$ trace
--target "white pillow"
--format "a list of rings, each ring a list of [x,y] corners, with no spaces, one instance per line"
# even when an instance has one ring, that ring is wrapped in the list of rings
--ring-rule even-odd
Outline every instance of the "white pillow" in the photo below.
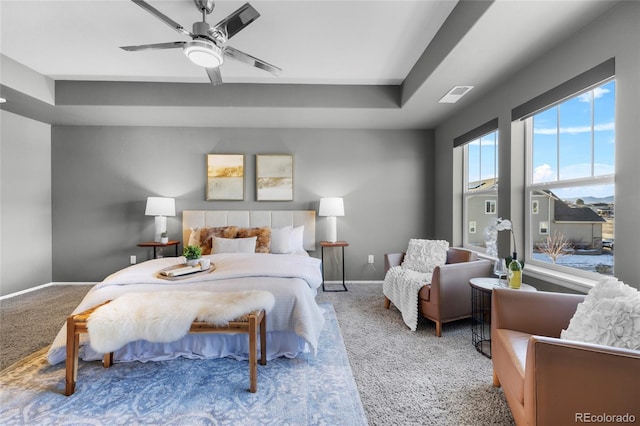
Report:
[[[424,273],[432,273],[436,266],[441,266],[446,263],[447,251],[449,247],[448,241],[440,240],[410,239],[407,251],[403,260],[402,267],[411,270]]]
[[[294,253],[298,252],[305,251],[304,246],[303,238],[304,232],[304,226],[294,227],[291,232],[289,242],[289,253]]]
[[[271,228],[271,253],[282,254],[289,253],[290,239],[293,228],[292,226],[287,226],[280,228]]]
[[[572,340],[617,347],[640,350],[640,291],[613,278],[608,278],[596,284],[589,292],[582,303],[578,305],[577,309],[566,330],[562,330],[561,335],[562,339]]]
[[[217,237],[213,236],[212,239],[212,254],[227,253],[255,253],[257,236],[245,238],[240,238],[230,239]]]

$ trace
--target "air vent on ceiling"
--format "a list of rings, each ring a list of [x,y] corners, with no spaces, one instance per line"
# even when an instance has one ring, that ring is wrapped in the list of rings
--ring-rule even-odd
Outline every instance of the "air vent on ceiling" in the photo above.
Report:
[[[446,94],[439,100],[439,103],[456,103],[458,100],[472,89],[475,87],[473,86],[455,86]]]

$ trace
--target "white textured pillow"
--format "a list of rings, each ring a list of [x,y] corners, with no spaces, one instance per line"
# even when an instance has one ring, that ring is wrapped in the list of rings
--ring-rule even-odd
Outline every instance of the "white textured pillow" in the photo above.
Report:
[[[201,228],[190,228],[191,230],[187,245],[192,246],[200,246],[201,236]]]
[[[292,226],[287,226],[279,228],[271,228],[271,253],[280,254],[290,253],[290,239],[293,228]]]
[[[227,253],[255,253],[257,237],[239,238],[231,239],[216,237],[214,235],[212,242],[212,254]]]
[[[608,278],[596,284],[589,292],[582,303],[578,305],[577,309],[566,330],[562,330],[561,335],[562,339],[572,340],[617,347],[640,350],[640,291],[613,278]]]
[[[402,268],[424,273],[432,273],[436,266],[441,266],[446,263],[447,251],[449,247],[449,241],[441,240],[410,239],[408,248],[402,263]]]
[[[304,232],[304,226],[299,226],[293,228],[290,235],[289,244],[289,253],[294,253],[298,252],[305,251],[304,246],[303,240]]]

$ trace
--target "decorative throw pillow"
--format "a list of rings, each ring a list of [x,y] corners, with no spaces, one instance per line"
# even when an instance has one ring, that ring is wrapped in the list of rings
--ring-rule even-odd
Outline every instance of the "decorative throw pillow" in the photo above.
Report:
[[[196,246],[200,247],[201,241],[201,229],[199,228],[190,228],[191,230],[187,245],[192,246]]]
[[[280,254],[290,253],[289,245],[290,237],[293,229],[292,225],[279,228],[271,228],[271,253]]]
[[[212,242],[212,237],[227,238],[236,238],[238,233],[238,227],[234,226],[226,226],[224,227],[207,227],[201,228],[200,245],[203,255],[211,254]]]
[[[271,228],[267,227],[260,227],[258,228],[239,228],[237,236],[239,238],[257,237],[255,249],[256,253],[270,253],[271,232]]]
[[[447,251],[449,247],[449,241],[441,240],[410,239],[408,248],[402,263],[402,268],[424,273],[432,273],[436,266],[440,266],[446,264]]]
[[[216,237],[212,237],[212,249],[211,254],[228,253],[254,253],[255,251],[257,236],[246,238],[234,238],[232,239]]]
[[[304,226],[294,227],[291,232],[289,242],[289,253],[295,253],[305,251],[304,244]]]
[[[636,350],[640,350],[640,291],[613,278],[608,278],[596,284],[589,292],[582,303],[578,305],[577,309],[566,330],[562,330],[561,335],[562,339],[572,340]]]

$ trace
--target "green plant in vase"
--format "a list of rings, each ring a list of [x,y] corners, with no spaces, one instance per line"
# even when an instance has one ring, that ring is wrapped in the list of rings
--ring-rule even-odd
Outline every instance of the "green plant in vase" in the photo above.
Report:
[[[183,251],[183,255],[187,260],[187,265],[193,266],[197,264],[202,254],[202,250],[200,246],[186,245]]]

